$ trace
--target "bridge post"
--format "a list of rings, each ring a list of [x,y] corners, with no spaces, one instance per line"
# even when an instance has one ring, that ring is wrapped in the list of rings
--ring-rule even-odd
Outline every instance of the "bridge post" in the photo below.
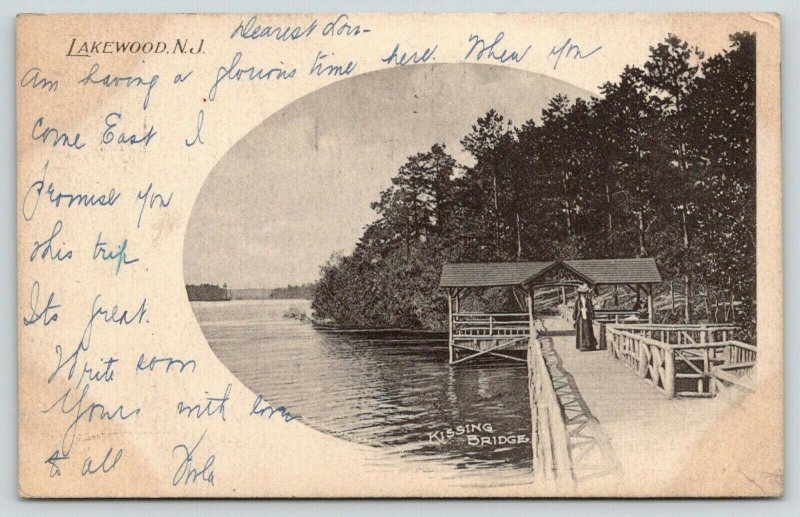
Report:
[[[665,360],[664,361],[665,373],[663,381],[664,390],[665,390],[667,398],[671,399],[675,398],[676,392],[676,379],[674,351],[671,347],[667,347],[664,351]]]
[[[639,360],[638,370],[637,372],[638,376],[642,378],[646,378],[649,366],[649,357],[651,357],[651,353],[658,353],[658,351],[653,351],[649,353],[650,351],[647,344],[639,341],[639,352],[638,356]]]
[[[526,303],[528,311],[529,325],[529,339],[535,339],[536,335],[534,315],[533,300],[533,288],[528,288],[530,289],[526,289]]]
[[[452,364],[453,362],[453,303],[452,294],[450,290],[448,290],[448,316],[449,338],[449,363]]]

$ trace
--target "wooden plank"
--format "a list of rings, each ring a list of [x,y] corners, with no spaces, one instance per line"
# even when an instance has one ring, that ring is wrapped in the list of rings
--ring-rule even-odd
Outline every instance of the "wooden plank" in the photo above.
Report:
[[[713,382],[718,382],[727,383],[746,390],[753,393],[755,390],[752,380],[744,378],[721,369],[721,367],[716,367],[712,370],[713,378]]]
[[[739,370],[744,369],[750,369],[755,368],[756,364],[755,360],[750,362],[746,362],[733,364],[721,365],[716,367],[716,369],[723,371]]]
[[[682,391],[675,394],[679,397],[702,398],[711,398],[712,394],[708,392],[683,391]]]
[[[490,355],[503,358],[514,361],[527,363],[527,359],[525,359],[496,352],[490,352]]]
[[[716,331],[721,330],[727,330],[732,331],[739,330],[740,326],[722,323],[720,324],[713,324],[709,323],[699,324],[685,324],[681,323],[675,324],[657,323],[659,324],[635,323],[625,324],[619,326],[628,329],[661,330],[696,330],[707,329]]]

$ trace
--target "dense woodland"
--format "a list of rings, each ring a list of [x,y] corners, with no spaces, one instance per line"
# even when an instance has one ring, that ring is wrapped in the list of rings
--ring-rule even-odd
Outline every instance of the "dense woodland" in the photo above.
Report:
[[[441,143],[410,157],[372,207],[380,217],[366,228],[351,255],[335,254],[323,267],[312,306],[318,319],[349,327],[442,328],[446,320],[446,295],[437,288],[442,263],[461,261],[508,261],[655,256],[666,282],[659,291],[663,299],[671,286],[680,294],[677,309],[658,311],[658,321],[738,321],[754,339],[756,251],[755,150],[755,34],[732,34],[729,49],[712,57],[674,35],[652,47],[644,68],[626,67],[617,80],[601,85],[601,97],[586,99],[552,98],[540,118],[515,126],[494,109],[478,120],[460,143],[475,161],[469,165],[457,163]]]
[[[222,287],[212,284],[206,284],[194,285],[186,285],[187,294],[189,301],[226,301],[231,299],[231,295],[226,285]]]

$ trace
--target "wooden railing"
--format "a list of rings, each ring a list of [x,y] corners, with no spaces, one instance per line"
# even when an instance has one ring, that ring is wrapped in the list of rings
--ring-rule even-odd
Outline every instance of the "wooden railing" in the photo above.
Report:
[[[727,341],[730,335],[740,327],[729,324],[655,324],[625,323],[616,326],[628,332],[654,339],[663,343],[680,345],[708,343],[712,342]]]
[[[595,320],[599,323],[618,323],[624,320],[647,321],[647,318],[642,311],[634,310],[621,310],[599,309],[595,309]]]
[[[606,330],[606,341],[610,355],[635,372],[669,397],[714,397],[718,387],[714,374],[721,372],[727,377],[731,372],[746,373],[755,367],[757,347],[737,341],[706,341],[717,332],[727,332],[731,330],[731,326],[700,326],[696,328],[680,329],[675,326],[642,325],[635,329],[636,325],[607,325]],[[684,339],[692,334],[701,341],[688,344],[676,344],[655,339],[650,335],[664,336],[664,339]],[[670,327],[661,329],[656,327]]]
[[[532,423],[532,438],[534,482],[568,488],[574,486],[574,476],[564,413],[553,384],[553,381],[543,355],[542,346],[537,337],[529,339],[528,360],[529,391]]]
[[[525,313],[492,314],[476,313],[461,313],[452,315],[453,337],[467,337],[471,338],[511,336],[527,336],[530,332],[529,315]]]

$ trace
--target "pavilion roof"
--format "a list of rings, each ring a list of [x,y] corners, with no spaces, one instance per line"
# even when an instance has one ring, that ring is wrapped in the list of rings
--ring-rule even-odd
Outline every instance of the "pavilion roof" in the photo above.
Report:
[[[440,287],[488,287],[521,285],[530,277],[542,271],[554,263],[551,262],[490,262],[488,263],[447,263],[443,265],[440,283]]]
[[[592,285],[615,284],[650,284],[663,282],[654,258],[623,258],[576,260],[541,262],[496,262],[474,263],[447,263],[443,265],[440,282],[440,288],[521,286],[528,284],[536,284],[537,277],[545,275],[561,265],[568,271],[574,272],[582,280]]]

